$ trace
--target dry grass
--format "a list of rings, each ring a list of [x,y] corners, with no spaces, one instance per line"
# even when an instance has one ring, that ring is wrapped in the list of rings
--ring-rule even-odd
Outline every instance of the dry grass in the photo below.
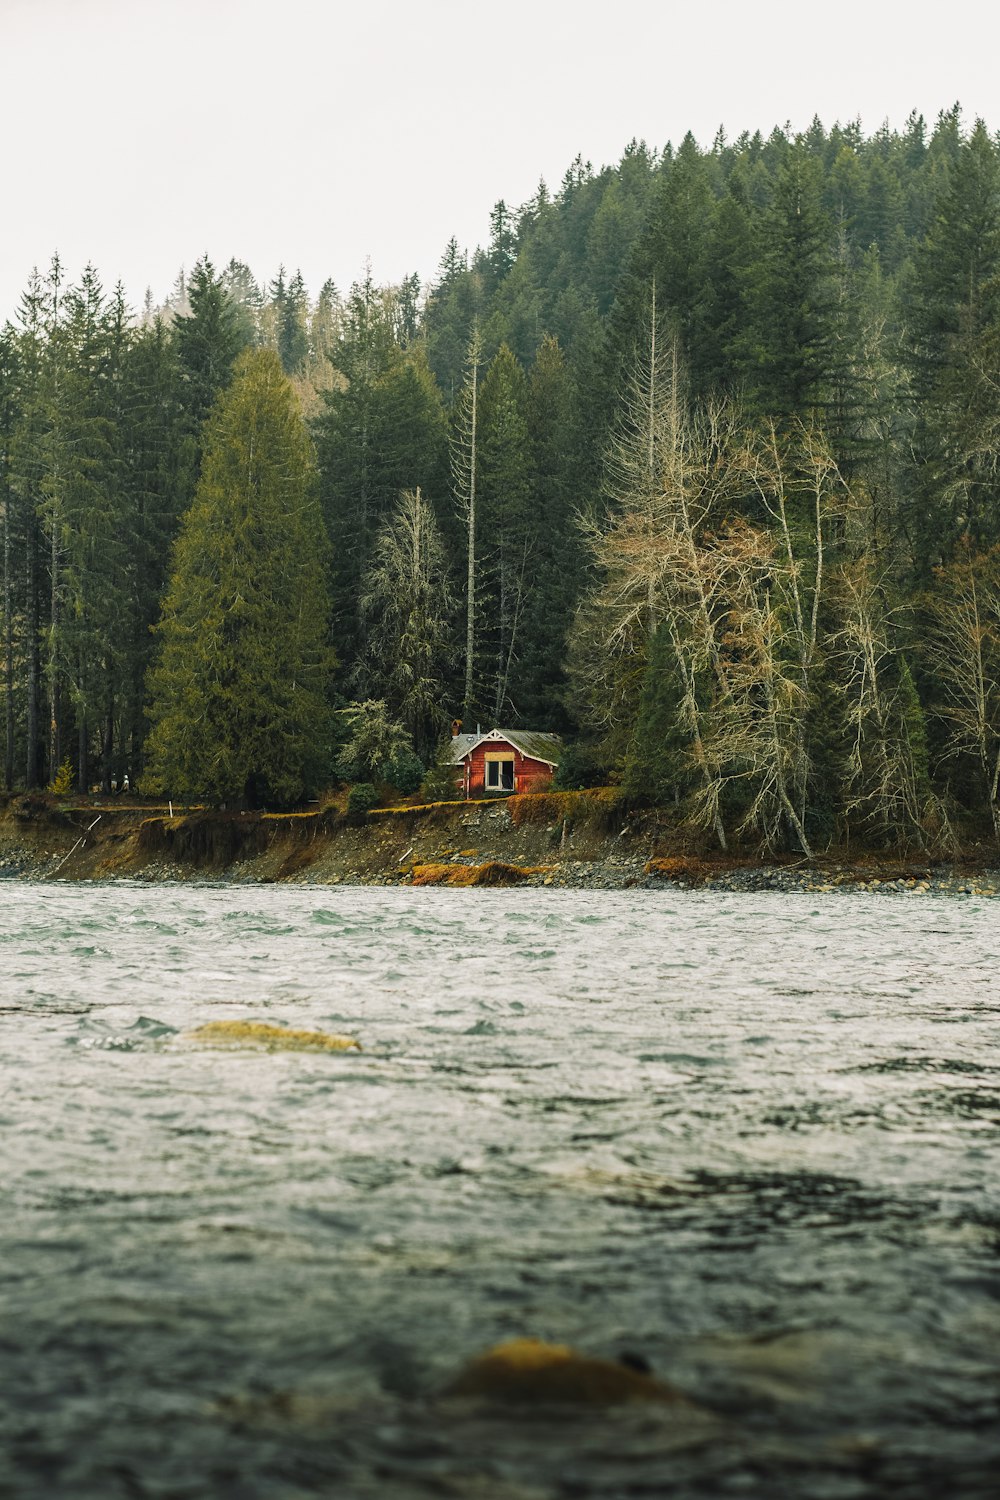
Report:
[[[454,1396],[483,1397],[507,1403],[552,1403],[596,1407],[638,1401],[668,1404],[680,1400],[679,1393],[650,1374],[614,1362],[582,1355],[567,1346],[522,1337],[499,1345],[470,1362],[445,1393]]]
[[[585,822],[602,828],[619,815],[624,805],[620,788],[607,787],[579,791],[528,793],[512,796],[506,800],[514,827],[520,827],[527,824],[553,824],[565,822],[568,828]]]
[[[388,807],[370,809],[367,818],[402,818],[417,815],[438,814],[443,813],[454,814],[469,806],[497,800],[495,799],[472,799],[468,801],[460,799],[409,804],[398,804]]]
[[[516,866],[498,862],[489,862],[484,864],[474,865],[434,863],[416,864],[412,867],[412,885],[417,886],[485,887],[510,887],[521,883],[530,876],[544,872],[547,867],[535,866]]]
[[[217,1021],[204,1024],[190,1034],[197,1040],[214,1045],[256,1046],[267,1050],[340,1052],[361,1049],[360,1043],[351,1037],[323,1032],[297,1029],[251,1021]]]
[[[692,884],[701,884],[711,875],[718,872],[718,864],[704,860],[695,855],[684,855],[651,858],[644,867],[644,874]]]

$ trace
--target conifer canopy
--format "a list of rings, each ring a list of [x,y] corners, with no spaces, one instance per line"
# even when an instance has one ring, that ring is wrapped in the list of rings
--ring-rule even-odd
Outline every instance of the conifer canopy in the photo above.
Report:
[[[201,476],[192,506],[183,519],[158,632],[162,648],[151,674],[147,790],[213,800],[290,803],[302,797],[327,770],[329,723],[326,689],[334,658],[327,643],[326,538],[315,492],[313,452],[293,392],[274,350],[253,349],[239,356],[232,385],[217,399],[207,423]]]

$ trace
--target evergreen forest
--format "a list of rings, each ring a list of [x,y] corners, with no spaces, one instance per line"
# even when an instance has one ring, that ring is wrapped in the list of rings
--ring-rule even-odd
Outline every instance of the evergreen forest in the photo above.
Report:
[[[619,784],[626,799],[667,809],[715,843],[815,852],[836,842],[944,848],[1000,832],[1000,137],[955,107],[930,124],[919,115],[866,136],[858,123],[651,148],[633,140],[614,167],[574,160],[556,189],[542,182],[527,204],[495,203],[486,244],[470,255],[449,240],[434,280],[312,289],[283,266],[263,285],[240,260],[182,270],[168,302],[133,311],[90,265],[72,280],[58,258],[32,277],[0,337],[0,506],[3,558],[2,685],[5,789],[135,786],[154,795],[286,808],[339,782],[442,790],[436,758],[451,721],[557,731],[566,741],[562,786]]]

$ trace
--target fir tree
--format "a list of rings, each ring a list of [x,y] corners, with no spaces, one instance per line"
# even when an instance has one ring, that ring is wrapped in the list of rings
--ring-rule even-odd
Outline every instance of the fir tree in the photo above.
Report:
[[[192,507],[183,520],[159,629],[160,656],[150,676],[151,716],[146,785],[179,796],[205,796],[217,802],[266,800],[287,804],[301,798],[325,774],[329,732],[326,693],[332,661],[327,642],[327,602],[322,521],[315,498],[313,455],[291,388],[273,351],[256,349],[240,356],[231,388],[220,397],[209,419],[202,473]]]
[[[198,261],[187,284],[188,313],[174,315],[174,330],[178,358],[182,374],[185,407],[191,431],[197,434],[219,392],[228,384],[235,358],[246,342],[246,334],[231,298],[206,255]]]
[[[480,393],[479,482],[481,537],[477,607],[480,618],[478,645],[483,698],[480,708],[496,723],[517,714],[524,617],[534,564],[535,520],[531,505],[525,375],[507,346],[503,345],[487,370]]]
[[[755,371],[756,399],[761,412],[784,419],[805,418],[825,403],[833,361],[834,311],[833,260],[831,250],[831,226],[820,204],[820,176],[816,162],[799,146],[789,153],[776,181],[773,202],[762,224],[761,256],[747,271],[750,320],[745,342],[748,368]]]

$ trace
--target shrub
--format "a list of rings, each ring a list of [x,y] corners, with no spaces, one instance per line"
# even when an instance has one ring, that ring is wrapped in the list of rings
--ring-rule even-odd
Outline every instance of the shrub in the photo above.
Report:
[[[380,799],[376,788],[371,782],[358,782],[351,786],[348,792],[346,807],[346,811],[349,817],[361,821],[366,813],[376,806]]]
[[[588,746],[572,743],[564,748],[552,782],[552,789],[558,791],[569,791],[604,786],[608,783],[607,768],[594,750]]]
[[[385,703],[380,700],[367,700],[340,711],[341,724],[347,727],[348,735],[341,747],[336,764],[337,774],[347,781],[393,781],[392,766],[413,755],[412,743],[404,726],[389,716]]]
[[[73,778],[73,771],[70,759],[66,757],[63,761],[49,787],[49,791],[56,797],[63,797],[68,796],[72,788]]]
[[[385,780],[403,796],[411,795],[419,789],[423,780],[425,768],[413,749],[403,748],[391,759],[385,768]]]
[[[429,802],[443,802],[464,800],[460,773],[461,768],[451,764],[439,764],[431,767],[424,776],[420,789],[422,796]]]

